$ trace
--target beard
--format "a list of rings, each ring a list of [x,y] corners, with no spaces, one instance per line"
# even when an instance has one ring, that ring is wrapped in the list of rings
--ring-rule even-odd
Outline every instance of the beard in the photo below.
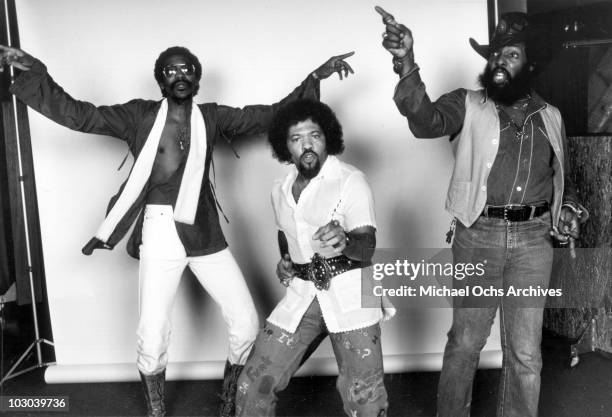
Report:
[[[531,91],[531,74],[527,68],[527,65],[523,66],[517,74],[513,77],[502,67],[496,66],[492,68],[487,64],[484,71],[479,77],[479,81],[482,87],[485,88],[487,95],[500,104],[508,106],[529,95]],[[501,84],[495,83],[493,80],[494,75],[497,70],[505,71],[507,81]]]
[[[309,180],[315,177],[319,172],[321,168],[320,157],[313,151],[305,151],[300,157],[299,163],[297,165],[298,172],[304,177]],[[303,158],[307,155],[311,155],[316,158],[314,163],[310,164],[303,162]]]

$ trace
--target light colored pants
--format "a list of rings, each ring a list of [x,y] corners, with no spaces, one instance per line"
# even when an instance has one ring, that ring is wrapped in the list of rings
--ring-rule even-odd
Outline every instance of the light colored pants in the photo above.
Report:
[[[165,369],[168,360],[167,351],[170,342],[171,324],[171,312],[176,292],[185,267],[188,266],[203,287],[220,307],[229,335],[229,361],[233,364],[244,364],[255,340],[259,325],[255,308],[242,274],[231,253],[227,248],[216,253],[204,256],[188,257],[178,236],[174,222],[172,206],[163,205],[146,205],[140,252],[139,287],[139,308],[140,314],[137,333],[137,364],[140,371],[145,374],[156,374]]]
[[[315,298],[304,315],[295,333],[290,333],[268,322],[258,335],[252,352],[238,380],[238,391],[236,397],[236,415],[247,417],[276,417],[277,394],[286,388],[291,378],[299,367],[306,352],[313,343],[319,343],[323,340],[320,336],[329,334],[339,370],[336,387],[342,399],[346,415],[357,417],[384,417],[389,403],[384,383],[383,359],[380,337],[381,333],[379,324],[356,330],[338,333],[329,333],[325,325],[318,300]]]

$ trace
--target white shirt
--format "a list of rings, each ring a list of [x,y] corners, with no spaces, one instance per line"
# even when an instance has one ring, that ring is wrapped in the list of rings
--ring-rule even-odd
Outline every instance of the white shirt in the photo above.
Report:
[[[340,255],[333,248],[327,247],[323,248],[311,238],[318,229],[333,220],[337,220],[346,232],[364,226],[376,227],[372,192],[362,172],[350,165],[342,162],[334,156],[328,156],[317,176],[312,179],[302,192],[296,204],[292,192],[292,187],[298,174],[297,168],[293,165],[286,178],[275,181],[272,190],[272,203],[278,228],[286,235],[292,262],[301,264],[308,263],[315,252],[327,258]],[[328,331],[333,333],[349,331],[370,326],[379,322],[386,315],[391,316],[396,312],[391,306],[383,312],[382,303],[380,308],[361,308],[361,269],[354,269],[331,278],[329,290],[317,290],[312,282],[294,278],[287,289],[286,294],[268,318],[271,323],[289,332],[294,333],[305,312],[317,296]]]

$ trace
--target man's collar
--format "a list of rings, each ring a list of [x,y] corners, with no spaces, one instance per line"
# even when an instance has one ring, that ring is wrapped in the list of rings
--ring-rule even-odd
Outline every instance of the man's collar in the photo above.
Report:
[[[328,155],[320,171],[315,178],[325,179],[332,178],[339,176],[339,160],[333,155]]]
[[[316,176],[311,179],[311,180],[337,177],[339,174],[338,166],[339,168],[339,162],[338,158],[333,155],[328,155],[319,172]],[[299,173],[297,168],[295,164],[292,164],[290,172],[288,176],[292,184],[297,177]]]
[[[318,180],[338,178],[340,175],[340,161],[336,156],[332,155],[328,155],[321,169],[317,175],[310,180],[310,182]],[[291,168],[284,182],[282,187],[287,194],[290,195],[290,191],[292,186],[296,179],[299,173],[295,164],[292,164]]]

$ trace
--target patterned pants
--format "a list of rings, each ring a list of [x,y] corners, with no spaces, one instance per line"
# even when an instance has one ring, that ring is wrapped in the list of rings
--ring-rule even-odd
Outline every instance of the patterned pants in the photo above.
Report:
[[[325,326],[319,304],[315,298],[303,317],[295,333],[289,333],[268,322],[258,334],[253,350],[238,381],[237,416],[274,416],[278,393],[287,387],[290,379],[299,367],[306,351],[312,342],[321,339],[320,335],[329,334],[339,370],[336,386],[343,402],[344,410],[348,416],[385,416],[388,403],[383,380],[384,375],[380,337],[380,328],[378,324],[358,330],[339,333],[329,333]]]

